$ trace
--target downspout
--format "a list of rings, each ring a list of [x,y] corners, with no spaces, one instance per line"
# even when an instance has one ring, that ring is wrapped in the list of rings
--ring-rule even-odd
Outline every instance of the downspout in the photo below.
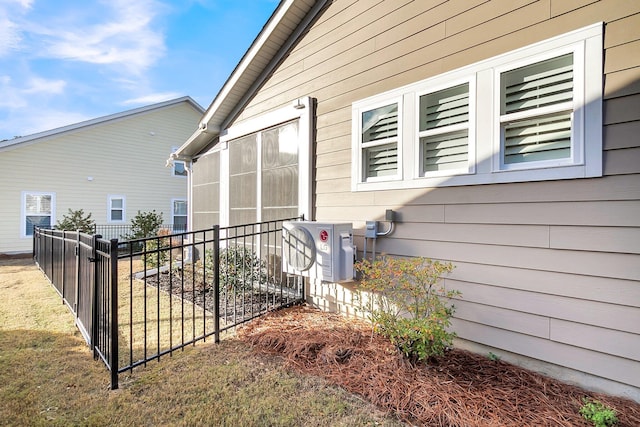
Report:
[[[187,183],[188,187],[187,194],[187,206],[188,210],[187,225],[187,232],[193,231],[193,224],[192,226],[193,218],[193,182],[192,171],[193,163],[192,159],[185,161],[187,175]],[[193,255],[192,251],[193,247],[191,244],[195,242],[192,240],[193,234],[189,233],[187,236],[187,243],[189,243],[186,249],[183,253],[183,257],[185,262],[191,262]]]
[[[191,262],[192,258],[192,248],[190,244],[193,243],[191,238],[192,236],[189,232],[193,231],[192,222],[193,217],[192,198],[193,193],[192,188],[192,172],[193,158],[179,155],[174,152],[170,154],[170,155],[166,162],[166,167],[173,167],[175,160],[185,162],[185,169],[187,173],[187,230],[186,228],[187,236],[186,242],[188,244],[183,253],[183,262]]]

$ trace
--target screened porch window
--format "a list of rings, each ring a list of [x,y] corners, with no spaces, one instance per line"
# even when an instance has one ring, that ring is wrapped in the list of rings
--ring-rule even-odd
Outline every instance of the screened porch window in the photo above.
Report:
[[[230,142],[229,147],[229,212],[230,220],[229,225],[234,225],[252,223],[257,222],[256,196],[257,192],[257,134],[253,134],[246,137]]]
[[[573,53],[561,56],[505,72],[500,74],[501,96],[500,122],[501,126],[501,160],[504,167],[516,164],[525,164],[536,162],[554,161],[572,158],[572,126],[574,105],[573,89],[574,91]]]
[[[298,122],[294,121],[255,133],[229,142],[229,226],[298,216],[298,199],[299,164],[298,143]]]

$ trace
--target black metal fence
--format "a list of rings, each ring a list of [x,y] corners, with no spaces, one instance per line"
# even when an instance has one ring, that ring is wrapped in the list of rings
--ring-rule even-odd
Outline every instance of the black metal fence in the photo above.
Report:
[[[221,333],[268,312],[304,302],[304,284],[301,278],[284,274],[282,270],[281,231],[285,219],[223,228],[216,226],[206,230],[170,234],[120,243],[117,239],[106,240],[96,235],[36,228],[34,235],[34,258],[76,317],[76,322],[96,357],[102,359],[111,373],[111,388],[117,388],[119,374],[210,337],[219,342]]]

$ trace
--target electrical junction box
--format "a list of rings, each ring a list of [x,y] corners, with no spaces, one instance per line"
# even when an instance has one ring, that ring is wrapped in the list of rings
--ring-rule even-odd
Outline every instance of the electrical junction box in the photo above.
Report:
[[[364,238],[370,238],[375,239],[377,238],[378,228],[378,222],[376,221],[366,221],[365,234]]]
[[[283,225],[282,237],[283,249],[283,271],[287,273],[335,283],[354,280],[354,261],[355,249],[353,243],[353,225],[349,223],[332,223],[309,221],[285,221]]]

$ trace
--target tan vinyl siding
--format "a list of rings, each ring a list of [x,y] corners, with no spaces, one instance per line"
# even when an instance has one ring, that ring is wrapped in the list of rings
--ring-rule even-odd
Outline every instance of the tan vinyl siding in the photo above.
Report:
[[[376,1],[334,0],[242,112],[239,122],[287,105],[300,96],[317,98],[315,157],[315,220],[354,222],[357,246],[362,250],[364,220],[383,220],[385,209],[395,209],[398,219],[394,234],[377,240],[377,251],[393,255],[424,256],[453,261],[457,266],[446,285],[463,291],[454,325],[462,342],[482,345],[542,361],[601,379],[614,392],[640,399],[640,168],[640,2],[543,0],[499,1]],[[455,69],[604,20],[603,178],[351,193],[351,105],[356,101]],[[312,300],[323,308],[348,311],[348,288],[311,285]]]
[[[33,239],[20,237],[21,195],[23,191],[52,192],[56,194],[56,210],[53,224],[62,219],[69,210],[83,209],[85,213],[91,213],[96,224],[108,224],[108,195],[125,196],[125,223],[129,223],[138,211],[155,211],[163,214],[164,223],[170,224],[172,220],[172,199],[187,199],[187,178],[172,176],[172,169],[164,167],[173,147],[179,146],[195,129],[201,113],[191,105],[184,102],[172,106],[126,117],[50,137],[0,153],[0,180],[3,186],[0,207],[0,253],[31,251]]]

